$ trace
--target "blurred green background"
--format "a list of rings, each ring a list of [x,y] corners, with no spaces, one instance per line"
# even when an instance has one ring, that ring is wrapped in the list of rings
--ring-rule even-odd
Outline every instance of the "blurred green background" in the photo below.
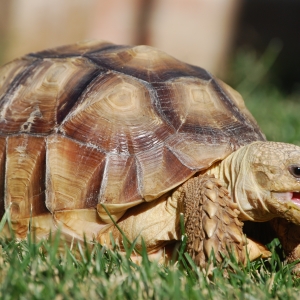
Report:
[[[277,40],[272,40],[263,54],[259,54],[253,50],[241,48],[237,51],[230,68],[227,80],[230,85],[240,92],[243,97],[248,108],[254,116],[268,140],[286,142],[300,145],[300,92],[296,89],[291,92],[276,84],[276,78],[280,77],[281,74],[271,71],[282,50],[282,44]]]

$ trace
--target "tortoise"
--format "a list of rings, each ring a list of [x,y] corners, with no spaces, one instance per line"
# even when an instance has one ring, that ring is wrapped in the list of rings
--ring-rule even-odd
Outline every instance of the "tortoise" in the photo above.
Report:
[[[243,221],[261,222],[267,228],[266,222],[272,220],[272,227],[281,240],[290,260],[299,258],[298,237],[300,218],[300,147],[294,145],[267,141],[251,113],[247,109],[240,94],[202,68],[184,63],[157,49],[147,46],[121,46],[106,42],[90,41],[29,54],[0,67],[0,214],[8,213],[16,238],[24,239],[29,229],[39,238],[45,238],[59,228],[66,239],[88,240],[110,245],[110,233],[116,241],[122,238],[120,228],[130,241],[136,240],[136,247],[141,248],[144,241],[149,254],[160,253],[161,249],[171,249],[181,237],[180,214],[184,213],[184,222],[187,239],[187,250],[198,265],[205,266],[213,250],[217,260],[221,261],[229,246],[243,263],[248,250],[251,259],[268,253],[266,249],[246,238],[243,231]]]

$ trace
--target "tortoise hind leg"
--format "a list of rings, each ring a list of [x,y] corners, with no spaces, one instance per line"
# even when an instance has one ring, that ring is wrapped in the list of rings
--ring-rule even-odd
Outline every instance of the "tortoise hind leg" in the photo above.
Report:
[[[187,246],[187,250],[197,265],[204,267],[208,260],[213,249],[217,261],[222,262],[222,255],[228,255],[228,248],[233,251],[238,261],[244,263],[246,258],[245,247],[245,239],[242,230],[243,223],[238,220],[239,211],[236,204],[232,202],[228,192],[223,186],[221,182],[213,176],[203,175],[189,179],[181,188],[182,190],[180,199],[182,204],[185,218],[185,223],[186,233],[188,237]]]

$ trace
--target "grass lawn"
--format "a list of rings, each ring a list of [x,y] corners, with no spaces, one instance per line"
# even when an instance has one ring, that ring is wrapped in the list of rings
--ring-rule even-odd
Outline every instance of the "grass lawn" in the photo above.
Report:
[[[0,239],[0,299],[7,299],[175,299],[297,299],[300,291],[299,287],[300,281],[291,272],[292,266],[279,259],[283,256],[280,244],[276,239],[268,246],[274,251],[272,257],[266,260],[258,260],[243,267],[234,262],[234,258],[228,259],[220,266],[213,268],[211,276],[207,277],[193,263],[190,258],[184,251],[183,244],[179,249],[179,258],[177,262],[166,265],[160,265],[154,262],[149,262],[144,250],[143,259],[140,265],[135,264],[128,258],[132,250],[128,247],[127,256],[121,255],[116,251],[109,251],[103,247],[97,245],[91,250],[84,246],[74,245],[72,252],[67,245],[64,252],[59,253],[58,248],[62,246],[56,237],[51,243],[47,242],[36,243],[30,239],[20,242]],[[254,55],[250,53],[243,53],[238,56],[232,68],[235,75],[230,78],[231,84],[244,95],[247,106],[252,112],[269,140],[289,142],[300,145],[300,102],[296,100],[299,95],[285,95],[266,80],[266,74],[276,52],[271,49],[266,54],[264,58],[257,61]]]
[[[279,243],[276,239],[269,245],[271,249],[275,249],[271,258],[250,263],[243,267],[238,265],[233,258],[225,260],[221,266],[214,267],[210,276],[206,276],[193,263],[188,255],[183,251],[183,247],[179,248],[179,258],[177,262],[164,266],[154,262],[149,262],[146,251],[142,252],[143,258],[141,264],[135,264],[131,260],[115,251],[109,251],[103,247],[97,245],[91,250],[84,246],[75,246],[72,251],[65,245],[65,251],[57,251],[61,249],[58,236],[52,243],[46,242],[35,243],[29,239],[21,242],[2,240],[0,263],[0,299],[179,299],[297,299],[300,280],[291,274],[292,265],[288,265],[281,261],[279,255],[281,251]],[[132,250],[128,249],[128,258]]]

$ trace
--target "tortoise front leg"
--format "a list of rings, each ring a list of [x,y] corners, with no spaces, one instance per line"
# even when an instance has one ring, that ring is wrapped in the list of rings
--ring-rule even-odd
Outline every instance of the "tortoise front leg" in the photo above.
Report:
[[[181,188],[181,195],[180,200],[182,204],[185,218],[185,228],[188,239],[187,244],[187,250],[197,265],[204,267],[208,260],[213,249],[217,261],[222,262],[222,255],[228,256],[228,248],[233,251],[238,261],[244,263],[246,258],[245,246],[246,240],[243,234],[242,229],[243,223],[239,221],[238,217],[239,213],[237,209],[237,205],[232,201],[228,192],[223,186],[221,182],[213,176],[204,175],[192,178],[185,183]]]

